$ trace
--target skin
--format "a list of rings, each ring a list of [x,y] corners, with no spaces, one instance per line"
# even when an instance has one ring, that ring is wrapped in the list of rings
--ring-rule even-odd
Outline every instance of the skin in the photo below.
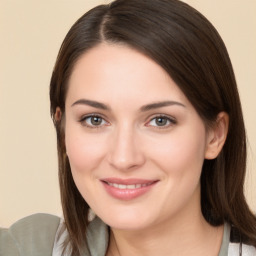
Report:
[[[224,113],[219,114],[215,127],[208,129],[186,97],[175,83],[157,63],[135,50],[123,45],[117,45],[102,43],[85,53],[77,62],[71,75],[66,99],[65,116],[65,137],[66,147],[74,180],[81,194],[96,214],[111,227],[110,245],[107,255],[217,255],[221,244],[223,227],[215,228],[209,225],[202,216],[200,205],[200,177],[203,163],[205,158],[210,159],[215,158],[221,150],[226,138],[228,123],[228,116]],[[131,178],[144,179],[158,181],[148,192],[132,200],[122,200],[114,198],[106,192],[101,180],[111,177],[124,179]],[[153,107],[153,103],[172,101],[170,105]],[[102,104],[108,109],[102,109],[100,104],[91,104],[92,100]],[[99,118],[93,123],[92,115]],[[160,115],[162,123],[157,121]],[[151,108],[146,107],[151,104]]]

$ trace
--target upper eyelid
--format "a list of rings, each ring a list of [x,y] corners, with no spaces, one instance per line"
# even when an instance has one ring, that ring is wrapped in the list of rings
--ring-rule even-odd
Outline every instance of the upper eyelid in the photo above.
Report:
[[[148,118],[147,117],[148,122],[156,118],[160,117],[169,119],[169,120],[177,122],[176,118],[172,116],[165,114],[154,114],[154,115]]]
[[[81,121],[86,119],[87,118],[92,117],[96,117],[94,116],[99,117],[103,119],[107,122],[109,122],[105,119],[107,119],[104,115],[97,113],[88,113],[90,114],[85,114],[80,117],[79,120],[81,120]]]
[[[100,114],[90,113],[92,114],[86,114],[81,116],[78,120],[78,122],[83,123],[81,122],[86,122],[84,121],[88,118],[94,117],[98,117],[102,119],[108,124],[111,122],[107,121],[105,117]],[[88,126],[90,126],[89,124]]]

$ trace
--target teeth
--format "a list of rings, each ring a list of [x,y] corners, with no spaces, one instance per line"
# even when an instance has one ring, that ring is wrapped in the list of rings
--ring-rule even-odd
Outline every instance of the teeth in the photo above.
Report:
[[[123,189],[134,189],[148,186],[149,185],[153,183],[141,184],[134,184],[128,185],[122,184],[112,183],[108,183],[108,185],[109,185],[116,188]]]
[[[126,185],[120,184],[118,186],[119,189],[126,189],[128,187]]]
[[[135,189],[136,187],[136,185],[127,185],[127,189]]]

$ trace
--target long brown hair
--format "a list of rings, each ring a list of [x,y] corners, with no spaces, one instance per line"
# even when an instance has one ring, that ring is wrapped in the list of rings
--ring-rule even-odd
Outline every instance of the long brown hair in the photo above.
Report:
[[[167,71],[192,104],[206,124],[214,123],[219,112],[224,111],[229,114],[229,123],[230,127],[225,145],[217,158],[213,160],[205,160],[201,177],[201,206],[204,217],[212,225],[219,225],[227,221],[238,229],[242,237],[250,244],[256,246],[256,219],[250,211],[246,202],[243,191],[246,168],[246,138],[242,111],[234,74],[227,50],[219,34],[206,18],[193,8],[178,0],[117,0],[108,5],[101,5],[84,14],[72,27],[63,41],[52,76],[50,87],[51,113],[56,127],[57,134],[59,165],[59,178],[62,204],[66,226],[69,234],[67,242],[71,245],[73,255],[80,255],[80,251],[86,240],[87,216],[89,207],[80,194],[74,183],[71,172],[69,162],[66,156],[64,139],[65,135],[64,127],[65,117],[65,101],[69,78],[74,65],[80,56],[93,47],[102,42],[120,43],[128,45],[150,57]],[[61,122],[54,118],[57,106],[61,109],[62,115]]]

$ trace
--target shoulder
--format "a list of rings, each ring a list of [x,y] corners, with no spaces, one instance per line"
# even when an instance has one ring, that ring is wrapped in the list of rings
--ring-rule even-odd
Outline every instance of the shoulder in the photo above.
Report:
[[[253,246],[245,244],[235,243],[230,243],[229,246],[228,252],[228,256],[240,255],[247,256],[255,256],[256,254],[256,248]],[[238,253],[241,252],[241,254]]]
[[[249,256],[255,256],[256,254],[256,248],[248,243],[247,239],[241,236],[240,232],[234,227],[231,227],[230,236],[230,241],[228,251],[228,256],[238,255]]]
[[[4,255],[23,256],[33,256],[43,256],[52,255],[52,250],[57,229],[59,225],[60,218],[52,215],[46,214],[36,214],[29,216],[22,219],[13,224],[9,229],[0,229],[0,256]]]
[[[86,234],[86,241],[87,247],[83,249],[83,256],[90,256],[105,255],[107,251],[109,239],[109,232],[108,227],[101,219],[96,216],[91,220],[89,220],[89,223],[87,227]],[[63,254],[63,245],[64,241],[68,238],[68,232],[67,232],[64,220],[61,220],[58,230],[56,233],[55,241],[53,249],[53,256],[69,256],[70,254],[70,245],[67,246],[67,250]]]

